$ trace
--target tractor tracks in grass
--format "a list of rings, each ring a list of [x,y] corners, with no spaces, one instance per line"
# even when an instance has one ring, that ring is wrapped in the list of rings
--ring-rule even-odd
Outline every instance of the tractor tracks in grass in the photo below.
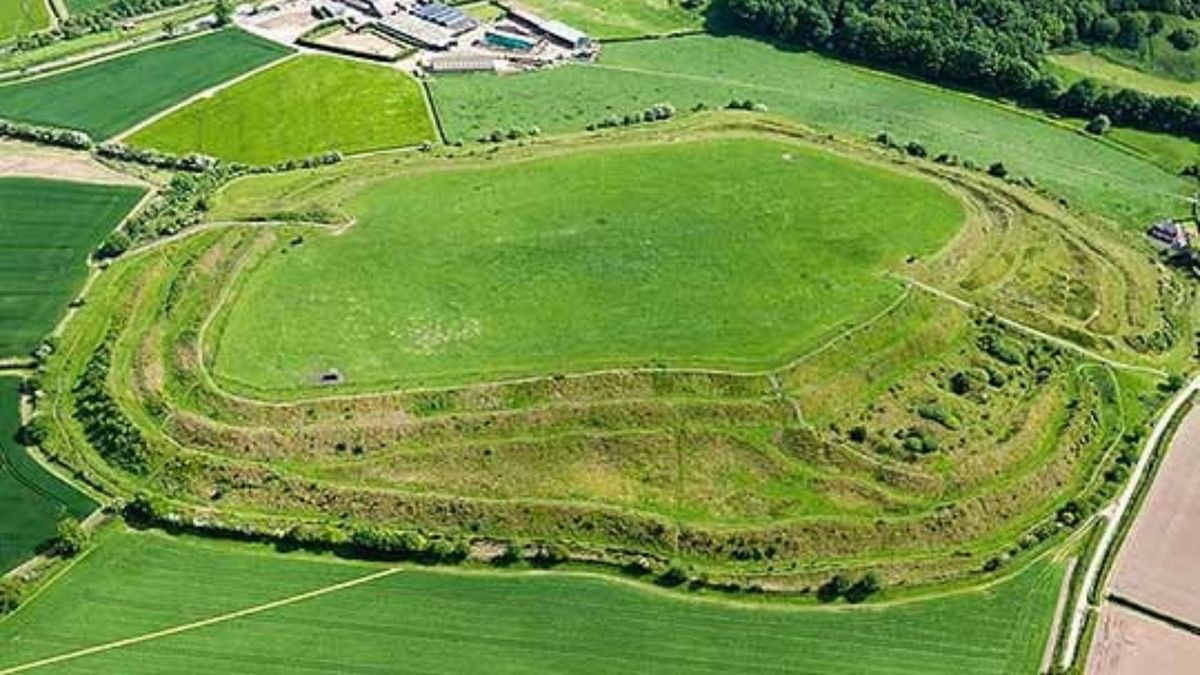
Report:
[[[58,664],[109,651],[123,648],[188,632],[270,611],[369,583],[401,572],[403,568],[393,567],[360,577],[265,603],[229,612],[204,619],[159,630],[133,637],[109,642],[1,669],[0,675],[11,675]]]

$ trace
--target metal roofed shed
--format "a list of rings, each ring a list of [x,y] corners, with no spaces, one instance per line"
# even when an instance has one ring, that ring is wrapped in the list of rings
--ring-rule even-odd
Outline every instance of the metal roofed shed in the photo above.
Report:
[[[486,42],[490,45],[504,49],[523,51],[531,51],[541,41],[537,38],[532,36],[505,30],[494,28],[486,32],[484,38]]]
[[[496,60],[492,57],[486,55],[470,54],[448,54],[446,55],[434,55],[429,57],[426,62],[426,66],[429,71],[435,73],[444,73],[490,71],[495,71],[497,67]]]
[[[457,35],[475,29],[480,24],[475,19],[457,8],[448,6],[438,2],[425,2],[417,4],[410,9],[411,13],[419,18],[443,27]]]
[[[523,23],[546,35],[554,41],[564,44],[572,49],[589,49],[593,43],[590,36],[560,21],[544,18],[523,5],[516,3],[502,4],[513,20]]]
[[[422,47],[438,50],[444,50],[448,49],[456,44],[454,37],[445,29],[406,13],[400,12],[377,21],[373,24],[380,32],[393,38],[412,43]]]

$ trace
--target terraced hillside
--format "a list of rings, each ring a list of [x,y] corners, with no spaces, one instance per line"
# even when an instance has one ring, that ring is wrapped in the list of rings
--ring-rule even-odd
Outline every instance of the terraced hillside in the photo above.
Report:
[[[208,217],[223,224],[119,262],[102,277],[50,363],[44,383],[52,406],[49,450],[115,494],[144,493],[147,512],[262,533],[282,531],[305,546],[358,545],[418,529],[441,546],[518,541],[518,555],[556,554],[661,569],[672,559],[695,567],[697,583],[811,591],[834,570],[876,570],[894,586],[962,578],[1041,548],[1104,488],[1117,451],[1156,405],[1159,372],[1189,354],[1188,288],[1129,249],[1114,231],[1065,212],[1049,198],[964,170],[836,140],[769,118],[700,116],[678,124],[492,151],[367,157],[317,171],[239,180],[215,199]],[[405,370],[334,368],[394,347],[358,339],[352,331],[423,318],[418,309],[395,303],[355,316],[322,316],[321,293],[353,293],[355,275],[300,274],[360,252],[337,250],[399,229],[413,245],[366,245],[369,256],[340,266],[387,276],[393,267],[422,266],[420,231],[404,225],[408,210],[436,224],[470,203],[481,168],[502,164],[527,173],[586,157],[594,187],[583,193],[603,204],[611,162],[641,180],[640,153],[658,153],[642,204],[657,204],[654,186],[707,185],[705,175],[663,160],[701,139],[762,164],[758,180],[786,181],[794,170],[820,184],[821,171],[886,173],[928,209],[950,196],[966,220],[948,245],[917,238],[892,225],[898,249],[876,249],[869,231],[844,237],[855,288],[893,288],[861,306],[839,299],[847,313],[840,331],[818,331],[799,317],[779,322],[777,330],[798,340],[779,356],[705,371],[631,361],[619,334],[586,365],[612,367],[589,373],[546,351],[547,369],[520,380],[487,381],[508,374],[498,346],[478,352],[479,373],[453,372],[450,388],[413,388]],[[578,320],[600,325],[622,297],[612,291],[586,297],[571,278],[596,260],[561,255],[536,221],[513,245],[529,259],[524,275],[561,268],[560,276],[531,287],[500,287],[483,264],[442,259],[441,307],[459,312],[474,292],[557,303],[553,290],[581,305]],[[666,236],[682,224],[698,237],[723,237],[715,222],[738,227],[750,244],[758,234],[713,201],[704,212],[634,212],[587,239],[619,259],[630,259],[627,231],[661,243],[653,270],[669,270],[673,256],[696,257],[686,241]],[[265,393],[238,384],[271,382],[227,354],[229,336],[249,341],[256,316],[238,316],[256,303],[271,321],[288,389]],[[588,204],[538,202],[514,188],[491,200],[492,218],[558,208],[558,226],[595,227]],[[772,207],[788,211],[798,232],[839,211],[842,224],[874,207],[801,200]],[[271,319],[271,285],[281,282],[313,306]],[[786,313],[787,301],[760,294],[740,301],[746,311]],[[342,351],[319,372],[297,355],[314,348]],[[426,185],[455,185],[462,198],[429,203]],[[685,282],[713,307],[725,301],[695,276]],[[777,270],[731,270],[753,287],[756,274],[798,274],[785,264]],[[453,364],[416,353],[412,362],[432,374]],[[635,298],[645,278],[623,274]],[[120,444],[106,442],[107,428],[122,428]],[[805,293],[802,273],[783,286]],[[280,218],[293,224],[266,228],[251,225]],[[700,336],[684,313],[675,323]],[[391,198],[400,179],[411,190]],[[716,257],[699,269],[722,270]]]

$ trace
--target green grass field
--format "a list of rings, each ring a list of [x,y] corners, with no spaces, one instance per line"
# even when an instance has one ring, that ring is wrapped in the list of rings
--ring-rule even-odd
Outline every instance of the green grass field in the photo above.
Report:
[[[50,15],[49,10],[44,0],[0,0],[0,43],[17,36],[41,30],[50,27]]]
[[[786,673],[1026,675],[1036,670],[1048,631],[1061,572],[1057,565],[1041,563],[988,590],[887,607],[837,611],[735,605],[669,596],[596,577],[557,573],[462,573],[414,568],[358,586],[250,616],[46,666],[35,672],[133,675],[168,672],[277,673],[387,672],[624,673],[773,672]],[[111,533],[95,552],[21,612],[0,622],[0,669],[214,616],[364,576],[380,568],[165,537],[157,534]]]
[[[1195,98],[1200,96],[1200,81],[1184,81],[1136,69],[1116,62],[1098,54],[1084,51],[1065,54],[1055,54],[1047,58],[1055,66],[1055,70],[1067,85],[1086,77],[1114,87],[1137,89],[1148,93],[1166,96],[1183,95]]]
[[[252,273],[233,307],[220,341],[214,368],[219,375],[260,390],[303,389],[329,368],[339,368],[351,382],[419,384],[630,365],[713,366],[747,368],[773,367],[843,325],[875,312],[899,293],[898,285],[879,273],[910,255],[932,254],[953,233],[964,214],[956,199],[929,183],[798,146],[758,140],[723,140],[698,143],[598,150],[492,168],[396,177],[350,198],[346,206],[359,222],[343,236],[311,236],[305,246],[271,255]],[[239,183],[232,193],[273,189],[270,180]]]
[[[109,5],[115,4],[115,0],[64,0],[70,13],[76,15],[87,13],[103,8]]]
[[[1095,52],[1106,60],[1124,65],[1129,69],[1138,71],[1181,83],[1192,83],[1200,81],[1200,48],[1184,51],[1176,49],[1167,37],[1176,29],[1183,27],[1200,28],[1200,21],[1164,13],[1165,27],[1161,32],[1144,40],[1138,48],[1132,49],[1113,46],[1096,47]]]
[[[86,275],[85,261],[93,249],[120,221],[141,198],[143,190],[137,187],[87,184],[26,178],[0,178],[0,356],[27,355],[53,328],[68,303],[78,291]]]
[[[54,534],[55,522],[63,512],[78,518],[83,518],[98,506],[93,501],[42,468],[14,438],[20,426],[18,402],[17,378],[0,377],[0,533],[0,575],[33,554],[38,546]]]
[[[391,68],[326,56],[303,56],[278,65],[218,93],[179,110],[130,136],[130,144],[180,154],[199,152],[229,160],[258,164],[269,164],[335,150],[350,153],[412,145],[437,138],[420,87],[409,75]]]
[[[627,38],[651,35],[660,35],[700,29],[704,23],[702,12],[683,9],[680,5],[680,0],[528,0],[525,4],[546,16],[562,21],[600,39]]]
[[[288,51],[274,43],[231,29],[167,44],[41,78],[0,86],[0,117],[35,123],[80,129],[99,139],[106,139],[190,96],[283,56]]]
[[[731,99],[751,99],[818,129],[864,138],[885,130],[901,141],[920,140],[932,153],[951,152],[985,165],[1002,160],[1014,173],[1031,177],[1079,206],[1114,218],[1137,230],[1177,206],[1176,196],[1188,193],[1186,181],[1140,157],[1073,131],[1073,125],[1057,126],[1044,117],[962,94],[855,67],[810,53],[790,53],[746,38],[692,37],[606,46],[598,67],[574,66],[509,78],[459,76],[437,79],[432,87],[449,137],[471,140],[497,129],[538,125],[550,132],[577,132],[613,112],[623,113],[665,101],[685,110],[698,103],[721,107]]]

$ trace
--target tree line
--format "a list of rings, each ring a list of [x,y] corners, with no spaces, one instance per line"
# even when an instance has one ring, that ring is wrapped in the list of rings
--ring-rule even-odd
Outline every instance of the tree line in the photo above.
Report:
[[[1155,131],[1200,137],[1200,104],[1187,96],[1154,96],[1137,90],[1107,88],[1085,78],[1068,88],[1045,68],[1044,56],[1052,49],[1070,45],[1111,45],[1133,49],[1166,29],[1165,15],[1200,18],[1200,0],[901,0],[718,0],[718,7],[738,25],[751,32],[776,40],[878,67],[913,74],[921,78],[1032,103],[1067,115],[1090,116],[1104,114],[1115,123]],[[1173,30],[1168,37],[1178,48],[1196,44],[1186,28]]]

